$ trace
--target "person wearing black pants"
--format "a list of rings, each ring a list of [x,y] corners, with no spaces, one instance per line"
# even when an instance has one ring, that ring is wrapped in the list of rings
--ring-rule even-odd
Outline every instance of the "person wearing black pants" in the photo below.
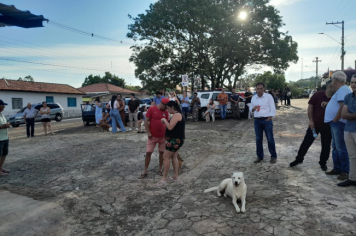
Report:
[[[23,118],[25,122],[26,126],[27,136],[29,139],[30,135],[32,137],[34,137],[34,132],[35,118],[37,117],[38,111],[30,104],[32,103],[28,103],[26,108],[23,113]],[[31,131],[30,133],[30,129],[31,127]]]
[[[296,159],[290,163],[290,167],[293,167],[299,164],[303,163],[305,155],[310,147],[313,143],[315,139],[313,132],[314,129],[315,133],[321,136],[321,142],[322,146],[321,151],[319,165],[323,171],[327,171],[327,165],[326,165],[330,155],[330,149],[332,139],[331,128],[328,123],[324,123],[325,109],[327,104],[330,100],[334,92],[333,91],[331,83],[326,86],[326,90],[320,91],[314,94],[309,101],[308,112],[309,121],[309,125],[306,134],[302,143],[299,149]]]

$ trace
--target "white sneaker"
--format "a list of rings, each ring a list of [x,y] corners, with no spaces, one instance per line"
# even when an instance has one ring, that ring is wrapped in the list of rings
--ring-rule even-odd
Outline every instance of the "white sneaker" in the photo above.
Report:
[[[136,131],[138,131],[138,128],[136,128]]]
[[[119,132],[121,132],[121,129],[116,130]]]
[[[110,133],[112,131],[112,127],[110,127],[109,129]]]
[[[131,127],[130,129],[129,127],[128,131],[132,131]]]

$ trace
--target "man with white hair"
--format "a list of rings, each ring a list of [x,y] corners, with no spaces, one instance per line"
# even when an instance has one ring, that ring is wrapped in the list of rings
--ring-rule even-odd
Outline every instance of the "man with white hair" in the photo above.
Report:
[[[339,175],[338,178],[340,180],[347,180],[348,178],[350,167],[349,162],[349,158],[346,146],[344,139],[344,132],[346,120],[341,118],[341,114],[344,104],[344,99],[347,94],[351,93],[350,89],[346,84],[345,86],[347,76],[344,72],[338,71],[332,75],[332,83],[333,87],[336,92],[332,97],[326,108],[324,120],[325,123],[330,123],[331,130],[332,134],[332,155],[334,167],[330,172],[326,172],[327,175]]]

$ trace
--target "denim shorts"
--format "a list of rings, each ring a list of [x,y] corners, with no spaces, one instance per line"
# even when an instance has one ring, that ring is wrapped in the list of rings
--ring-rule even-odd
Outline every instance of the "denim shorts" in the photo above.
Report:
[[[8,154],[9,144],[9,139],[1,141],[0,142],[0,157],[5,156],[9,155]]]

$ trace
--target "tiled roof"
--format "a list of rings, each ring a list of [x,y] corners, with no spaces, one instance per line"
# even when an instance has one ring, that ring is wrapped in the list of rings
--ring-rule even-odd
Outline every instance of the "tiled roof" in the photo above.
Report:
[[[0,79],[0,90],[14,91],[25,92],[49,93],[73,94],[75,94],[84,95],[84,93],[83,92],[78,90],[71,86],[64,84],[56,84],[52,83],[36,82],[21,81],[13,80],[8,80]]]
[[[118,93],[129,93],[140,94],[142,93],[126,89],[107,83],[97,83],[99,84],[94,84],[79,88],[77,89],[85,93],[99,93],[103,92]]]

